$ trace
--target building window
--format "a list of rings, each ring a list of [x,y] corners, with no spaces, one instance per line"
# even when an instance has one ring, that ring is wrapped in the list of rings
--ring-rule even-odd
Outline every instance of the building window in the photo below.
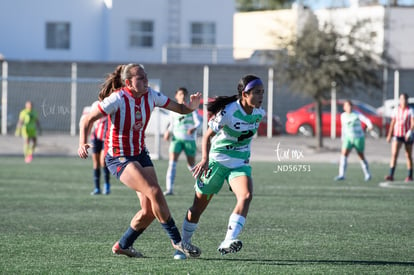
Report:
[[[70,23],[66,22],[49,22],[51,23],[46,23],[46,48],[49,49],[70,49]]]
[[[215,45],[216,41],[215,40],[216,32],[215,23],[214,23],[195,22],[191,24],[191,44],[194,45]]]
[[[129,22],[129,46],[133,48],[140,47],[144,47],[148,48],[153,47],[154,33],[154,23],[151,21],[135,21],[135,20]]]

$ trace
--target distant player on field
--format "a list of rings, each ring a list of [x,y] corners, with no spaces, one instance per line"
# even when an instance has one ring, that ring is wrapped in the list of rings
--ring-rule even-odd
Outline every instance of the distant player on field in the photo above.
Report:
[[[102,193],[106,195],[110,195],[110,173],[105,163],[105,153],[104,146],[105,138],[107,130],[108,121],[106,115],[93,123],[90,138],[91,141],[93,154],[92,153],[93,173],[93,177],[94,189],[91,193],[91,195],[98,195]],[[96,107],[99,103],[99,101],[95,101],[91,106],[85,108],[80,120],[80,126],[83,119],[89,114],[90,110]],[[104,175],[104,188],[103,192],[101,191],[100,184],[101,168]]]
[[[19,115],[19,119],[16,127],[15,136],[22,136],[24,140],[24,146],[23,148],[25,160],[26,163],[31,163],[33,156],[37,143],[37,138],[38,130],[41,134],[41,129],[38,114],[33,108],[31,100],[25,103],[25,109],[22,110]]]
[[[265,113],[261,106],[263,101],[264,91],[263,82],[255,75],[246,75],[238,83],[238,94],[233,96],[226,96],[218,97],[208,104],[208,111],[215,115],[208,122],[209,127],[202,139],[202,159],[193,169],[193,175],[196,179],[194,200],[192,205],[188,210],[182,228],[183,240],[191,244],[191,238],[197,227],[200,217],[215,194],[219,192],[223,185],[224,181],[228,182],[230,188],[236,197],[237,202],[229,219],[225,239],[217,249],[222,255],[239,251],[242,247],[242,242],[237,238],[245,223],[253,193],[253,182],[249,163],[251,142]]]
[[[344,180],[347,166],[347,160],[348,156],[354,147],[360,159],[361,166],[364,173],[364,177],[365,181],[369,181],[371,179],[371,175],[369,170],[368,163],[365,158],[364,154],[365,144],[365,135],[364,130],[361,125],[361,121],[366,125],[368,130],[372,130],[373,126],[371,121],[367,117],[360,113],[352,110],[353,105],[351,100],[346,100],[343,105],[344,112],[341,115],[341,128],[342,148],[340,161],[339,166],[339,175],[335,177],[336,181]]]
[[[168,141],[171,135],[172,139],[169,149],[169,163],[166,175],[166,190],[163,195],[173,195],[173,190],[176,172],[176,167],[179,156],[182,151],[186,154],[188,170],[191,170],[195,164],[195,158],[197,149],[196,146],[196,130],[201,124],[201,123],[196,110],[188,114],[181,114],[174,112],[170,112],[170,121],[168,129],[164,134],[164,140]],[[187,88],[181,87],[176,90],[175,97],[178,104],[185,104],[188,96]]]
[[[391,152],[390,169],[389,173],[385,178],[386,180],[393,181],[394,179],[394,174],[398,156],[400,148],[404,143],[405,149],[405,154],[407,162],[407,166],[408,174],[406,178],[405,177],[405,182],[409,182],[413,180],[412,155],[413,136],[414,122],[414,114],[413,110],[409,107],[408,102],[408,95],[404,93],[399,96],[399,104],[398,108],[396,108],[391,121],[387,137],[387,143],[392,141],[391,148]]]

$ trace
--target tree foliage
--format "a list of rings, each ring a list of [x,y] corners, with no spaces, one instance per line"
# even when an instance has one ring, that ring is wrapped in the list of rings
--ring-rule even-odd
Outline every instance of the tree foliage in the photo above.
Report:
[[[273,10],[290,8],[291,6],[295,1],[296,0],[236,0],[236,2],[237,10],[241,12],[257,11],[268,10]]]
[[[291,90],[312,97],[316,104],[316,127],[317,147],[322,147],[323,143],[321,131],[321,101],[329,97],[334,82],[338,88],[338,93],[344,95],[350,95],[362,90],[371,92],[373,86],[377,92],[382,84],[381,69],[385,63],[391,61],[383,54],[377,54],[371,49],[372,39],[375,35],[369,27],[370,20],[362,20],[349,25],[347,34],[337,31],[334,25],[327,23],[320,27],[315,23],[310,21],[304,25],[302,30],[296,37],[286,38],[278,37],[280,43],[287,51],[283,54],[278,55],[276,64],[281,81],[288,84]]]

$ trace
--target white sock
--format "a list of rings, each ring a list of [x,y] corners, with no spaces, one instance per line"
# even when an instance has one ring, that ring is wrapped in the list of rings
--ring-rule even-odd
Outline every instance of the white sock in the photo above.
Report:
[[[361,160],[360,163],[365,176],[366,176],[366,177],[370,175],[369,168],[368,164],[366,160]]]
[[[166,191],[173,191],[173,187],[176,173],[176,167],[177,163],[176,161],[172,161],[170,160],[166,175]]]
[[[197,228],[198,224],[189,222],[185,217],[184,220],[182,227],[182,239],[184,242],[191,243],[191,240],[192,236]]]
[[[345,175],[346,170],[347,166],[347,157],[343,155],[342,154],[340,158],[339,169],[339,176],[340,176],[344,177]]]
[[[232,213],[229,219],[225,240],[229,240],[236,239],[242,230],[243,227],[245,223],[245,217],[242,216],[238,214]]]

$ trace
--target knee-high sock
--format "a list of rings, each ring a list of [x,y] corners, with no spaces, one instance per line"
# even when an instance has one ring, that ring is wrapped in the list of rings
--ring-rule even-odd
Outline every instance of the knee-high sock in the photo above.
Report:
[[[173,191],[173,187],[176,173],[176,168],[177,162],[175,161],[171,161],[170,159],[166,177],[166,190],[169,191]]]
[[[163,227],[167,234],[174,244],[175,244],[179,243],[182,239],[177,227],[172,217],[167,221],[167,223],[161,223],[162,228]]]
[[[342,154],[340,158],[339,169],[339,176],[345,176],[345,174],[347,167],[347,157],[343,155]]]
[[[100,169],[98,168],[94,168],[93,171],[93,178],[95,189],[100,189]]]
[[[106,166],[102,168],[104,173],[104,182],[108,184],[110,183],[110,174],[109,170]]]
[[[191,238],[198,226],[198,224],[189,222],[185,217],[183,222],[182,229],[182,238],[185,242],[190,243],[191,243]]]
[[[122,249],[126,249],[133,245],[133,244],[135,241],[142,233],[145,229],[143,229],[136,231],[130,227],[129,227],[121,238],[119,242],[120,246]]]
[[[227,240],[236,239],[242,230],[245,223],[245,219],[243,216],[233,213],[232,213],[229,219],[227,231],[225,239]]]
[[[360,163],[365,176],[369,176],[370,174],[368,162],[365,160],[361,160]]]

